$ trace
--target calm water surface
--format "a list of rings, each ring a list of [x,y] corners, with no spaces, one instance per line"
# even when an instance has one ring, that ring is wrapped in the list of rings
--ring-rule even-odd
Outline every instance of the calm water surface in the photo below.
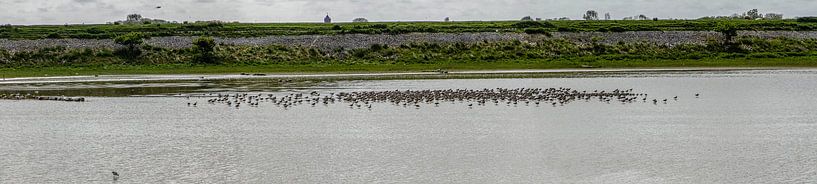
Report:
[[[679,97],[678,101],[670,100],[667,104],[576,102],[563,106],[489,105],[470,108],[462,104],[443,103],[438,107],[407,108],[385,104],[374,104],[372,110],[352,108],[342,104],[312,107],[305,105],[285,110],[267,103],[255,108],[230,108],[223,105],[207,105],[207,98],[151,97],[89,97],[86,103],[34,101],[0,101],[0,183],[815,183],[817,179],[817,70],[779,70],[773,71],[671,72],[667,73],[627,73],[560,78],[407,80],[317,82],[305,88],[282,89],[224,86],[198,82],[175,84],[185,93],[249,90],[282,94],[317,91],[322,93],[370,90],[521,88],[567,87],[582,90],[630,89],[649,94],[651,98]],[[25,86],[0,86],[8,90],[38,89]],[[117,171],[122,175],[119,181],[112,182],[110,171]],[[174,93],[165,89],[155,91],[140,89],[140,93]],[[107,88],[126,89],[145,85],[111,87],[107,84],[97,84]],[[187,102],[200,102],[198,107],[188,107]],[[41,89],[61,87],[46,84]],[[71,89],[71,84],[58,84]],[[89,83],[81,88],[95,87]]]

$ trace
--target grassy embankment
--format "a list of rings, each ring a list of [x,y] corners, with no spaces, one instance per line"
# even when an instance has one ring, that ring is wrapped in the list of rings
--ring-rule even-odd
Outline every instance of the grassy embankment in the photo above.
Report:
[[[16,52],[0,51],[0,73],[5,77],[117,74],[221,73],[322,72],[376,72],[433,70],[437,69],[454,70],[541,69],[594,67],[599,68],[715,67],[817,67],[817,40],[767,39],[748,37],[730,37],[726,40],[712,40],[704,45],[679,45],[672,47],[647,43],[591,44],[578,44],[563,40],[542,40],[531,43],[511,42],[460,44],[416,44],[393,47],[377,45],[364,49],[322,51],[312,48],[273,45],[256,47],[215,45],[210,41],[189,49],[168,49],[136,44],[121,50],[48,48],[35,51]],[[151,36],[189,35],[246,36],[313,34],[378,33],[436,32],[482,32],[486,31],[544,33],[555,31],[631,31],[664,30],[716,31],[733,35],[735,30],[816,30],[817,24],[808,21],[778,20],[751,21],[747,20],[669,20],[663,21],[591,21],[509,22],[403,23],[290,24],[179,24],[155,25],[30,26],[0,28],[0,38],[20,39],[53,38],[110,38],[131,32],[139,32]]]
[[[656,21],[648,20],[575,21],[539,21],[540,24],[528,24],[517,21],[456,22],[384,22],[362,23],[336,23],[332,24],[314,23],[200,23],[178,24],[139,24],[117,25],[110,24],[96,25],[47,25],[25,26],[0,26],[0,39],[76,38],[89,39],[98,39],[111,38],[131,32],[140,32],[152,37],[167,36],[206,36],[229,37],[253,37],[273,35],[304,35],[327,34],[400,34],[418,32],[426,33],[431,32],[456,33],[467,32],[530,32],[534,33],[543,32],[589,32],[593,31],[606,32],[639,31],[718,31],[726,27],[739,30],[773,30],[806,31],[817,30],[817,24],[811,19],[803,19],[797,20],[793,19],[779,20],[660,20]]]

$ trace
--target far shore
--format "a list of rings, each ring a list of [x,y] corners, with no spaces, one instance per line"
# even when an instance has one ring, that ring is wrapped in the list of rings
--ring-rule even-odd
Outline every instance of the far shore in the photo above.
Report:
[[[817,68],[817,57],[804,56],[801,57],[765,58],[701,59],[661,60],[598,60],[589,62],[570,60],[508,60],[492,62],[461,62],[443,61],[424,64],[402,64],[398,63],[388,64],[325,64],[217,65],[119,65],[84,66],[28,67],[18,68],[0,68],[0,85],[14,83],[73,82],[97,81],[184,80],[202,80],[261,78],[302,78],[306,77],[317,78],[337,78],[341,77],[365,80],[383,78],[395,79],[406,78],[468,78],[513,77],[523,74],[555,75],[561,73],[586,72],[637,72],[656,71],[661,72],[707,70],[756,70]]]
[[[357,80],[376,79],[412,79],[435,78],[461,78],[465,77],[488,78],[504,77],[503,74],[511,74],[520,76],[542,74],[556,76],[563,76],[567,74],[588,73],[621,73],[644,72],[683,72],[706,71],[733,71],[756,70],[806,70],[817,69],[812,67],[675,67],[671,68],[621,68],[581,69],[525,69],[503,70],[477,70],[443,71],[401,72],[355,72],[337,73],[315,72],[265,74],[255,73],[255,75],[247,73],[239,74],[134,74],[112,75],[95,75],[38,77],[27,77],[7,78],[0,80],[0,85],[7,84],[28,84],[61,83],[102,82],[117,82],[182,81],[205,80],[233,80],[256,79],[280,79],[284,80],[297,79],[353,79]]]

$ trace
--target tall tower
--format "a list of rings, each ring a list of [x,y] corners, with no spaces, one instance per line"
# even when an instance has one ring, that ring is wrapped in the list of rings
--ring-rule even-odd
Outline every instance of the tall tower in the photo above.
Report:
[[[331,23],[332,21],[331,16],[330,18],[329,13],[327,13],[326,17],[324,19],[324,23]]]

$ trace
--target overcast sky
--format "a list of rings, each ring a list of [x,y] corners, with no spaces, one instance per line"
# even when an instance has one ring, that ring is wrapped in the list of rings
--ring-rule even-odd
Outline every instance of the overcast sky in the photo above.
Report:
[[[587,9],[599,10],[600,16],[607,12],[615,19],[642,14],[652,17],[669,18],[694,18],[713,15],[728,15],[757,7],[761,13],[773,12],[782,13],[787,17],[807,16],[817,14],[817,0],[0,0],[0,24],[54,24],[77,23],[104,23],[124,19],[128,13],[139,13],[145,17],[177,21],[193,20],[217,20],[251,22],[320,22],[327,12],[337,21],[350,21],[356,17],[364,17],[372,21],[439,21],[446,17],[456,20],[515,20],[527,15],[544,18],[567,17],[578,20]]]

